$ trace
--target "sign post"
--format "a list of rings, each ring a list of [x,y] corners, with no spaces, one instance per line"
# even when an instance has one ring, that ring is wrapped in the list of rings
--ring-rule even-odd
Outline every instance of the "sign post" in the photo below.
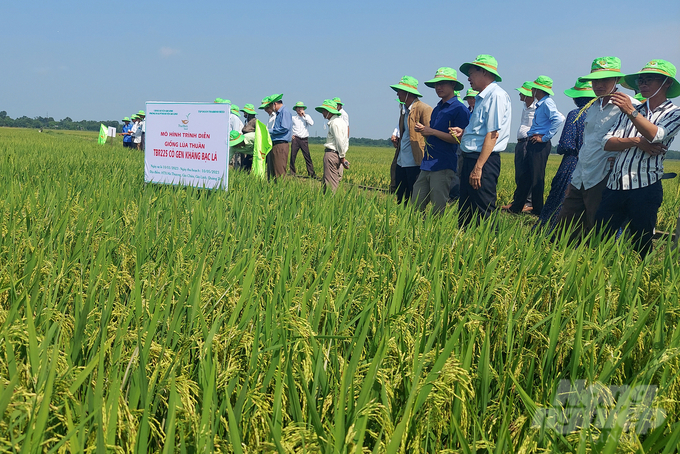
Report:
[[[145,182],[190,186],[215,189],[227,189],[229,152],[228,147],[229,121],[230,104],[196,103],[146,102],[146,111]]]

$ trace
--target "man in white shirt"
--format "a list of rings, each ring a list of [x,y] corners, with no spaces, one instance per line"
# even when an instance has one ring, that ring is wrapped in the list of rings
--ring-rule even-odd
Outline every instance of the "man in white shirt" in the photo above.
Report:
[[[315,108],[325,119],[329,120],[327,138],[325,143],[323,184],[324,192],[329,185],[334,193],[336,191],[345,168],[349,168],[349,164],[345,157],[349,144],[349,139],[347,133],[347,127],[335,102],[331,100],[324,100],[323,105]]]
[[[297,114],[292,116],[292,133],[293,133],[291,145],[290,166],[290,171],[291,175],[296,175],[296,170],[295,163],[298,151],[301,150],[305,161],[308,174],[311,178],[316,178],[312,160],[310,155],[308,142],[309,134],[308,127],[313,126],[314,122],[312,118],[305,111],[307,107],[300,101],[294,105],[294,109]]]
[[[349,116],[345,109],[341,100],[339,97],[336,97],[332,99],[336,103],[342,119],[347,125],[347,136],[348,138],[350,134],[350,130],[349,126],[350,124],[349,120]]]
[[[242,121],[239,116],[240,115],[239,106],[231,104],[230,113],[230,131],[234,130],[239,132],[243,132],[242,131],[244,125]]]
[[[531,88],[531,81],[526,81],[522,86],[516,89],[519,93],[519,97],[523,104],[523,109],[519,129],[517,133],[517,145],[515,146],[514,157],[515,181],[516,189],[519,185],[524,176],[525,166],[522,164],[526,156],[527,134],[532,125],[536,107],[536,102],[533,96]],[[523,211],[530,211],[532,207],[531,204],[531,193],[528,194]],[[512,203],[502,207],[505,211],[512,206]]]
[[[594,93],[600,98],[582,115],[586,115],[583,141],[576,166],[561,209],[558,215],[558,225],[563,226],[573,224],[575,229],[570,239],[576,240],[589,232],[594,226],[596,214],[601,202],[603,192],[618,152],[612,151],[604,151],[603,139],[620,116],[621,111],[611,100],[611,95],[617,92],[617,85],[624,74],[621,73],[621,61],[616,57],[600,57],[593,61],[590,74],[579,78],[579,81],[591,81]],[[640,104],[637,100],[629,97],[634,107]]]
[[[264,110],[269,116],[267,125],[267,129],[270,134],[272,131],[276,117],[273,106],[270,100],[270,96],[266,96],[268,97],[263,98],[260,105],[259,109]]]

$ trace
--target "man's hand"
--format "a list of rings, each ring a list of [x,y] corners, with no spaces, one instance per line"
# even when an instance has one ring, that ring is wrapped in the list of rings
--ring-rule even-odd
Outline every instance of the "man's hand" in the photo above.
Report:
[[[477,165],[476,164],[470,174],[469,181],[470,184],[474,190],[479,190],[481,187],[482,168]]]
[[[396,136],[394,135],[392,135],[390,139],[394,147],[397,148],[398,144],[398,140]]]
[[[463,134],[463,129],[458,127],[449,127],[449,133],[453,136],[458,138],[460,143],[460,140]]]
[[[626,94],[620,92],[616,92],[611,95],[610,101],[615,105],[623,112],[627,115],[632,114],[635,109],[630,99]]]
[[[415,126],[415,131],[420,133],[424,136],[428,136],[433,135],[433,129],[418,122]]]
[[[534,135],[529,139],[531,143],[542,143],[543,141],[542,139],[543,135],[535,134],[537,135]]]
[[[657,156],[662,154],[667,151],[667,147],[660,143],[653,143],[649,142],[646,138],[642,137],[638,137],[639,141],[637,147],[639,148],[651,156]]]

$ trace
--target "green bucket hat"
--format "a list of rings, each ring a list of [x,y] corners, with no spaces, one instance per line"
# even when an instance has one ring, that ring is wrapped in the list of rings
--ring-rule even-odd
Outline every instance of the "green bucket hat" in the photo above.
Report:
[[[587,75],[580,77],[579,81],[597,80],[600,79],[616,77],[623,77],[626,75],[621,72],[621,62],[619,58],[615,57],[600,57],[593,60],[591,67],[591,72]]]
[[[626,75],[624,78],[625,82],[634,90],[639,91],[637,80],[639,75],[658,74],[671,79],[672,83],[668,89],[666,95],[667,98],[674,98],[680,95],[680,84],[676,78],[676,67],[670,62],[660,59],[654,59],[649,62],[637,73]]]
[[[500,83],[502,79],[497,70],[498,64],[496,60],[493,56],[485,54],[479,54],[473,62],[463,64],[459,68],[461,72],[467,76],[469,76],[468,72],[470,67],[474,65],[480,68],[488,71],[496,76],[495,80]]]
[[[390,85],[391,88],[396,91],[402,90],[409,93],[413,94],[419,97],[423,97],[418,91],[418,80],[410,76],[403,76],[398,84]]]
[[[307,109],[307,107],[302,101],[298,101],[293,107],[293,109],[300,107],[304,108],[302,109]]]
[[[454,90],[460,91],[464,88],[463,84],[457,80],[457,72],[453,68],[447,67],[442,67],[437,70],[434,78],[428,81],[424,82],[427,87],[434,88],[435,83],[442,81],[448,81],[454,83]]]
[[[252,104],[245,104],[243,109],[241,109],[241,111],[247,114],[255,115],[257,114],[255,110],[254,109],[254,105]]]
[[[340,111],[337,110],[337,103],[336,101],[327,99],[323,101],[322,105],[315,108],[316,111],[320,113],[324,113],[321,111],[325,110],[335,115],[340,115]]]
[[[332,100],[333,101],[337,104],[342,105],[344,105],[339,97],[336,97],[332,98]]]
[[[531,88],[531,81],[525,81],[522,86],[515,89],[518,91],[522,94],[531,97],[532,95]]]
[[[239,115],[240,110],[238,106],[234,104],[232,104],[230,109],[232,113],[236,114],[234,115]]]
[[[231,147],[239,144],[243,142],[244,138],[243,134],[238,131],[234,130],[233,129],[230,133],[229,138],[229,146]]]
[[[259,109],[264,109],[270,104],[271,104],[270,98],[272,97],[268,96],[264,98],[263,98],[260,105]]]
[[[124,117],[122,121],[126,122],[125,121],[131,122],[129,121],[131,121],[129,117]]]
[[[138,118],[137,114],[133,114],[130,118],[132,119],[130,120],[134,120]]]
[[[583,81],[579,78],[573,87],[566,90],[564,90],[564,94],[569,97],[574,98],[584,97],[593,98],[597,97],[592,88],[592,82],[588,80]]]
[[[479,92],[470,88],[471,89],[468,89],[464,97],[464,99],[470,97],[476,97],[479,93]]]
[[[145,112],[143,110],[139,110],[137,114],[139,116],[145,116]]]
[[[554,93],[552,89],[553,85],[553,80],[547,76],[541,75],[534,81],[530,83],[530,87],[541,90],[547,93],[553,97]]]
[[[270,103],[272,103],[277,102],[282,100],[283,94],[272,94],[270,97]]]
[[[224,103],[224,100],[223,99],[218,97],[219,98],[215,98],[214,103]]]

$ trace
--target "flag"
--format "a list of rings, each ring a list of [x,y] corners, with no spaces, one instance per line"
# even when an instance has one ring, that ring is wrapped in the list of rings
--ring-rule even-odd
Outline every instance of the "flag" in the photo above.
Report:
[[[108,127],[102,124],[100,124],[100,130],[98,140],[98,144],[105,144],[106,142],[107,137],[108,133]]]
[[[251,173],[262,178],[266,177],[266,161],[265,163],[266,156],[272,148],[272,142],[268,131],[266,125],[259,120],[257,120],[255,131],[253,158],[253,163]]]

